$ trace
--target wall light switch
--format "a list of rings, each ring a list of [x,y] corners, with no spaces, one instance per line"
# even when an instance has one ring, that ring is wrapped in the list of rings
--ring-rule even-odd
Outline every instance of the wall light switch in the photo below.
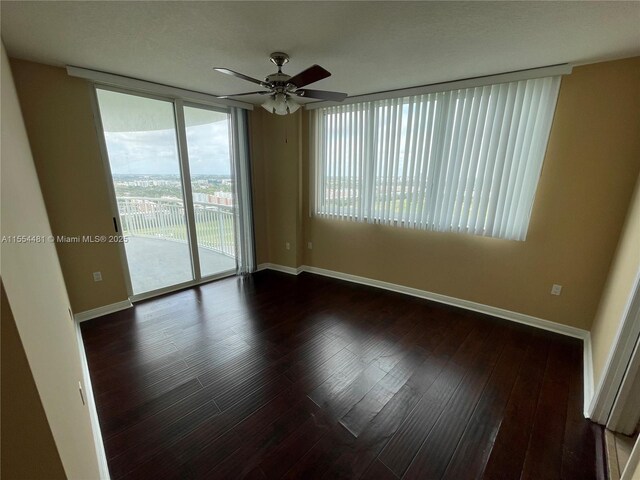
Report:
[[[93,278],[94,282],[97,282],[102,281],[102,276],[100,271],[96,272],[93,272]]]
[[[313,245],[312,242],[308,242],[308,249],[311,250],[313,249]]]
[[[551,293],[553,295],[559,296],[560,295],[562,290],[562,286],[557,284],[555,284],[552,286]]]
[[[286,250],[290,250],[290,243],[288,242],[286,242],[285,245]]]

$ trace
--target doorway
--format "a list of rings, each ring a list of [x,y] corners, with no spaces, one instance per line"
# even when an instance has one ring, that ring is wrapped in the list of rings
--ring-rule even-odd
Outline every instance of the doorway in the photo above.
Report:
[[[96,87],[96,94],[114,200],[118,216],[113,218],[116,228],[121,231],[132,299],[139,299],[215,278],[234,274],[236,270],[236,217],[235,180],[232,165],[230,112],[222,108],[184,103],[178,100],[134,93],[108,87]]]

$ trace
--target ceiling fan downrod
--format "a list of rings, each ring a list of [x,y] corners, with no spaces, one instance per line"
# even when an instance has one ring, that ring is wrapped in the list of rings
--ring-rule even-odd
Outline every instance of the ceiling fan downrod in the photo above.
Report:
[[[286,53],[280,52],[274,52],[270,54],[270,61],[275,64],[278,68],[278,73],[281,73],[282,66],[289,62],[289,57]]]

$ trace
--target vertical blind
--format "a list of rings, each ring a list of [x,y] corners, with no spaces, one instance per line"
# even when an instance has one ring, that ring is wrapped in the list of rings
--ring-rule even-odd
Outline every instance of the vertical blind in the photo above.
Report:
[[[322,108],[313,111],[315,169],[313,211],[319,216],[396,225],[411,228],[460,232],[518,240],[525,239],[555,108],[561,77],[556,76],[406,97]]]
[[[238,207],[235,211],[235,233],[237,272],[240,276],[254,272],[256,268],[253,221],[253,203],[251,189],[251,164],[249,150],[247,113],[242,109],[233,107],[230,109],[231,137],[230,141],[231,151],[232,167],[234,178],[234,191]]]

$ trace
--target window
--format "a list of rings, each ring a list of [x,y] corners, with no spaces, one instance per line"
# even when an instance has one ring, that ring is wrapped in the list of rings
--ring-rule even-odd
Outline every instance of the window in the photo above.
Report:
[[[391,99],[314,109],[315,159],[315,184],[314,213],[319,216],[396,225],[411,228],[460,232],[518,240],[525,239],[553,116],[561,77],[556,76]]]

